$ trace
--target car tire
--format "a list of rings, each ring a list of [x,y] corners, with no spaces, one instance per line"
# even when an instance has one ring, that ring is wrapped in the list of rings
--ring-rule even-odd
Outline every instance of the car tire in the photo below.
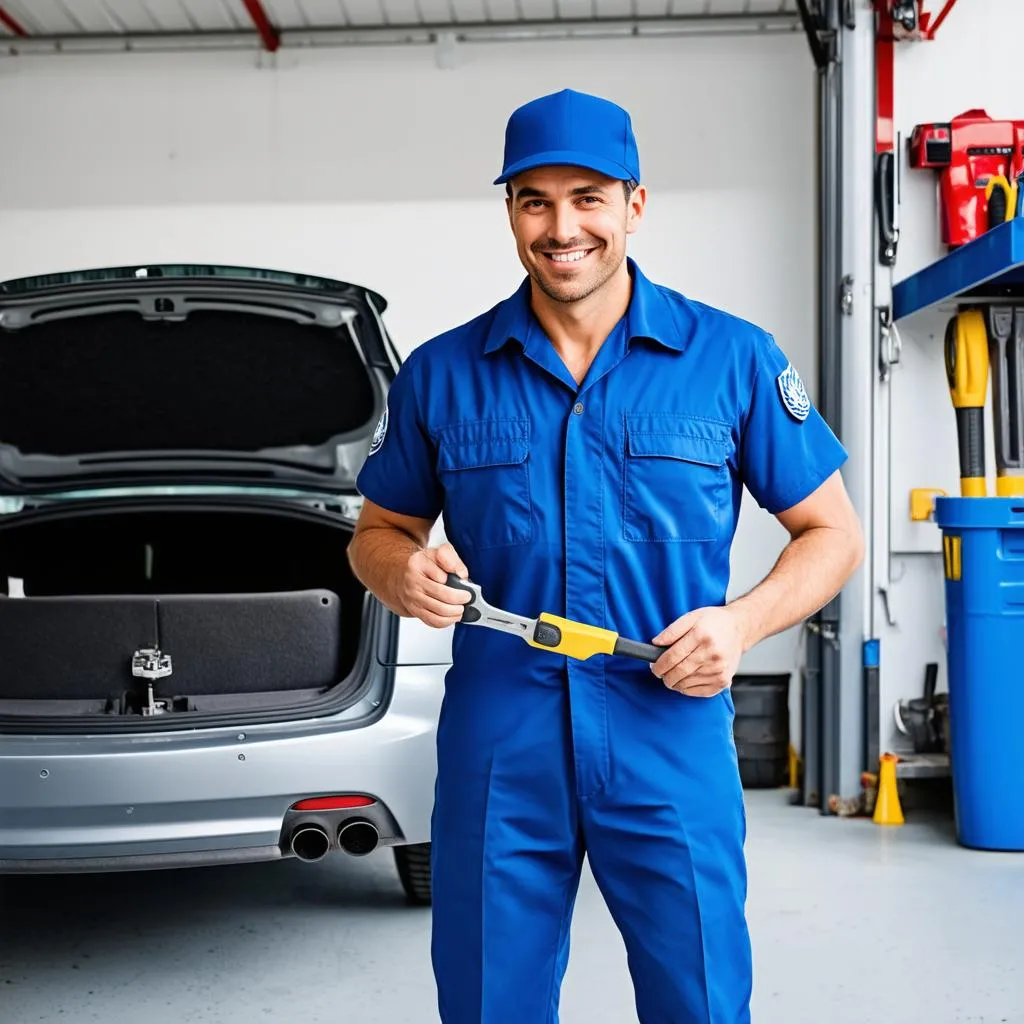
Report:
[[[397,869],[404,890],[409,901],[417,905],[430,905],[432,893],[431,878],[431,843],[394,846],[394,852]]]

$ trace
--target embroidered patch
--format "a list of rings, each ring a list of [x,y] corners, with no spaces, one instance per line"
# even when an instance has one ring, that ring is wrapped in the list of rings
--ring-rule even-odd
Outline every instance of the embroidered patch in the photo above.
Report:
[[[384,441],[388,425],[388,408],[385,404],[385,409],[376,426],[369,451],[368,455],[371,456],[380,450]]]
[[[810,401],[800,377],[794,366],[790,363],[783,372],[779,374],[777,380],[782,403],[793,418],[801,422],[807,418],[810,410]]]

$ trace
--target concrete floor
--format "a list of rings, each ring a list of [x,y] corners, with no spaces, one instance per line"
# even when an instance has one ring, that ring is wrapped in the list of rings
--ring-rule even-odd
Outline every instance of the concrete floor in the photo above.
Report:
[[[55,1021],[112,1024],[252,1024],[258,1020],[422,1024],[437,1020],[429,961],[429,910],[406,907],[388,851],[361,860],[333,859],[311,866],[290,863],[107,876],[0,878],[0,1023]],[[783,791],[749,792],[750,917],[756,964],[754,1024],[1021,1024],[1024,1020],[1024,856],[971,852],[956,846],[949,818],[912,815],[903,829],[883,830],[864,820],[839,820],[789,805]],[[563,992],[562,1024],[626,1024],[637,1021],[621,943],[592,879],[585,873],[574,922],[573,952]]]

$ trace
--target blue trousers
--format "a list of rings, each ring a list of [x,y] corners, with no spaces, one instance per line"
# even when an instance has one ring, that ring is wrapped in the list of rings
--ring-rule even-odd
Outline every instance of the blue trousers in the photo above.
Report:
[[[624,941],[640,1024],[750,1024],[751,956],[746,920],[745,815],[732,732],[733,707],[728,691],[713,698],[691,698],[669,691],[644,666],[596,681],[590,673],[547,684],[498,675],[452,681],[447,692],[438,731],[438,773],[432,830],[433,906],[432,958],[443,1024],[557,1024],[560,988],[568,958],[570,925],[584,854]]]

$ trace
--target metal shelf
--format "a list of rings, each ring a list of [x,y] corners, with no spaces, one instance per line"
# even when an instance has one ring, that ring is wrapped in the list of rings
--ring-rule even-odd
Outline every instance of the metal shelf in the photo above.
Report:
[[[936,778],[943,778],[950,776],[950,759],[948,754],[942,753],[919,754],[913,753],[899,753],[899,760],[896,765],[896,774],[898,778],[907,779]]]
[[[898,321],[929,309],[954,306],[961,304],[1012,301],[1024,298],[1024,217],[1017,217],[988,231],[895,285],[893,289],[893,319]]]

